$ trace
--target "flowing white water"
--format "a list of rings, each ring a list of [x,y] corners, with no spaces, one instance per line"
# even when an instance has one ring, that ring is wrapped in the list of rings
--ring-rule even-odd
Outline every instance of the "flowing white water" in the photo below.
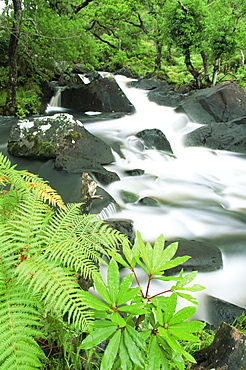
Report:
[[[140,231],[145,240],[152,241],[163,232],[166,239],[184,238],[210,241],[220,246],[223,251],[224,266],[223,270],[213,273],[199,274],[199,282],[207,286],[207,293],[229,301],[236,304],[246,307],[246,292],[244,292],[244,283],[246,279],[246,247],[245,243],[246,237],[245,218],[246,202],[246,156],[234,153],[195,147],[188,148],[183,145],[183,139],[185,134],[200,126],[195,123],[190,122],[184,114],[177,114],[173,108],[160,106],[148,100],[146,91],[126,87],[126,83],[130,80],[120,76],[116,76],[117,81],[124,92],[136,109],[137,113],[114,120],[97,122],[85,125],[88,130],[106,141],[116,142],[120,144],[121,155],[115,153],[115,163],[107,167],[108,170],[117,172],[122,180],[111,184],[105,188],[121,206],[122,211],[113,215],[114,217],[125,218],[133,220],[136,229]],[[140,130],[156,128],[162,130],[171,144],[174,156],[155,149],[146,149],[142,141],[134,135]],[[133,203],[125,204],[121,198],[121,190],[129,191],[138,195],[140,199],[144,197],[152,197],[158,201],[160,207],[149,207]],[[138,168],[144,170],[144,174],[140,176],[127,176],[124,171]],[[241,255],[232,255],[232,252]]]

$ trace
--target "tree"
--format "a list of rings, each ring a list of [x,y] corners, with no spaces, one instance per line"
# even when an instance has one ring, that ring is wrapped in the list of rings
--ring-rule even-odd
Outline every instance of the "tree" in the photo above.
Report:
[[[22,12],[22,0],[13,0],[13,4],[14,12],[12,28],[10,35],[8,57],[9,55],[9,79],[7,89],[7,96],[5,108],[5,115],[15,115],[16,109],[16,96],[17,76],[18,78],[17,71],[17,53],[21,30]]]

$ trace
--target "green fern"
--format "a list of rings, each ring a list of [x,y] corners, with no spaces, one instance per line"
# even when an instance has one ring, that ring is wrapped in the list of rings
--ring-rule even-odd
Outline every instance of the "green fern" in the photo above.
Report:
[[[7,158],[0,154],[0,182],[1,186],[0,197],[0,366],[1,370],[24,370],[41,368],[43,362],[44,354],[41,348],[37,343],[37,338],[44,338],[50,333],[46,318],[52,316],[57,324],[57,330],[64,328],[63,316],[67,314],[68,322],[66,327],[67,337],[77,335],[86,330],[93,317],[92,312],[85,303],[85,294],[78,284],[77,277],[82,276],[87,279],[94,279],[98,277],[98,262],[103,262],[102,254],[107,254],[126,239],[118,231],[113,230],[93,215],[80,215],[80,204],[70,204],[65,206],[60,196],[42,179],[25,171],[17,171]],[[52,209],[53,204],[60,209]]]

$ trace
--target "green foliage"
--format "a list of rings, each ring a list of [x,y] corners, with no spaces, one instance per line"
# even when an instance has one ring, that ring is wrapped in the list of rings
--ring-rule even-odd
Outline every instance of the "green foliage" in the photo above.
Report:
[[[72,338],[79,336],[82,331],[87,329],[93,317],[93,313],[87,304],[87,296],[77,282],[80,275],[85,279],[94,279],[99,275],[97,266],[99,262],[103,263],[102,254],[106,255],[116,247],[124,238],[119,232],[111,229],[106,225],[96,219],[94,215],[80,215],[80,204],[70,204],[66,206],[59,195],[42,179],[26,171],[17,171],[7,158],[0,154],[0,330],[0,369],[23,370],[41,368],[45,356],[39,343],[46,341],[62,346],[64,357],[73,363],[74,368],[80,369],[82,365],[76,367],[76,358],[71,345]],[[66,324],[63,317],[67,317]]]
[[[82,342],[79,348],[85,350],[95,349],[95,357],[103,343],[107,340],[107,346],[99,362],[100,370],[107,370],[119,368],[124,370],[137,369],[169,369],[169,365],[179,369],[185,369],[185,361],[195,362],[194,358],[186,351],[180,341],[198,342],[197,333],[201,332],[204,326],[203,322],[193,321],[187,321],[196,311],[195,306],[187,306],[177,311],[178,297],[181,297],[197,305],[196,299],[185,292],[189,291],[194,292],[204,289],[201,285],[195,284],[188,286],[196,276],[196,271],[184,275],[182,269],[178,277],[164,276],[165,271],[186,261],[189,256],[174,257],[178,247],[178,243],[173,243],[164,249],[164,239],[162,235],[158,237],[153,246],[149,243],[145,244],[138,232],[137,239],[132,249],[127,244],[123,244],[123,256],[116,252],[110,252],[112,257],[107,270],[107,282],[105,283],[102,278],[95,280],[95,287],[101,298],[100,300],[87,291],[85,301],[93,310],[96,319],[91,325],[87,336]],[[174,280],[174,285],[169,286],[166,290],[154,295],[149,292],[152,280],[159,280],[169,283]],[[145,292],[141,285],[136,270],[136,266],[140,266],[147,276],[148,280]],[[117,262],[132,272],[127,275],[120,281],[120,272]],[[138,285],[133,288],[133,278]]]

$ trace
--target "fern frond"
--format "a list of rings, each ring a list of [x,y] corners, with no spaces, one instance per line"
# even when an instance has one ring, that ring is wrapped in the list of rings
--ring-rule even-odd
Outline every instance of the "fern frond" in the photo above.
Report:
[[[83,304],[83,294],[72,273],[59,266],[58,267],[56,262],[45,259],[44,256],[40,256],[33,259],[31,258],[24,261],[17,267],[16,272],[18,276],[18,284],[24,284],[28,281],[29,288],[34,294],[38,292],[42,293],[42,299],[46,307],[54,312],[59,316],[66,314],[68,314],[69,321],[72,317],[73,324],[82,330],[86,329],[92,317],[92,313],[88,311],[88,307]]]
[[[5,185],[11,184],[11,188],[17,189],[21,193],[18,195],[25,193],[29,194],[32,193],[36,193],[40,199],[44,202],[49,201],[47,202],[53,206],[57,206],[62,209],[66,208],[63,201],[61,196],[51,187],[49,186],[47,181],[44,180],[38,176],[28,172],[27,170],[17,171],[15,170],[16,165],[12,166],[10,160],[1,153],[0,154],[0,184]]]
[[[38,328],[41,324],[38,312],[34,305],[34,301],[30,297],[23,286],[21,287],[14,283],[14,275],[12,279],[6,280],[6,271],[2,263],[0,266],[0,326],[1,330],[0,335],[0,366],[1,370],[19,370],[36,369],[42,366],[41,360],[44,359],[44,355],[34,338],[37,337],[44,335]],[[27,352],[31,352],[31,357],[27,356]]]

